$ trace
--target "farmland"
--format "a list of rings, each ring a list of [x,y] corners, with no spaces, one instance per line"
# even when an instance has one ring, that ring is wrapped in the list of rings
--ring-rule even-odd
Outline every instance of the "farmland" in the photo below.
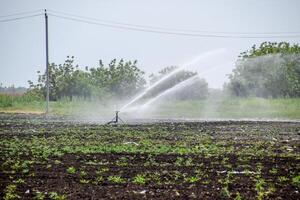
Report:
[[[1,136],[0,149],[0,195],[6,199],[140,199],[188,199],[300,199],[300,123],[296,121],[218,121],[141,123],[123,124],[112,126],[93,123],[68,121],[55,117],[46,120],[42,115],[24,114],[0,114],[0,132]]]

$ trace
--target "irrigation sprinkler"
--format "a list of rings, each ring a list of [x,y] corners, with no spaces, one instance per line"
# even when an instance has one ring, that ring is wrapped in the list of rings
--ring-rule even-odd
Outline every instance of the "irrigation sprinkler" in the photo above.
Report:
[[[119,112],[121,111],[115,111],[115,116],[112,120],[107,123],[108,124],[118,124],[120,120],[122,123],[126,123],[119,117]]]

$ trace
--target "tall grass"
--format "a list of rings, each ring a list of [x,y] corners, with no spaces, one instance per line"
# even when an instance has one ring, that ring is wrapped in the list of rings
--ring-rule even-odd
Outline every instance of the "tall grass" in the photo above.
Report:
[[[267,119],[300,119],[300,98],[285,98],[277,99],[249,98],[223,97],[211,97],[205,100],[196,100],[182,101],[170,100],[154,104],[151,108],[141,115],[141,117],[159,117],[174,118],[179,117],[211,119],[217,118],[224,119],[258,118]],[[54,101],[50,102],[50,111],[52,114],[65,115],[78,115],[76,116],[90,115],[105,116],[107,113],[112,114],[115,109],[113,102],[85,101],[82,99],[73,98],[73,102],[68,99],[63,99],[59,101]],[[32,94],[18,95],[14,95],[0,94],[0,112],[45,112],[45,100],[41,97]]]
[[[187,101],[169,101],[163,102],[157,105],[153,105],[153,108],[149,109],[149,116],[153,116],[174,117],[181,117],[204,118],[217,118],[226,119],[230,118],[234,119],[245,118],[257,118],[286,119],[300,119],[300,98],[287,98],[275,99],[253,98],[245,98],[223,97],[225,98]]]
[[[39,96],[30,93],[26,93],[24,94],[0,94],[0,108],[6,108],[18,106],[26,106],[26,105],[38,102],[42,102],[43,100],[43,98]]]

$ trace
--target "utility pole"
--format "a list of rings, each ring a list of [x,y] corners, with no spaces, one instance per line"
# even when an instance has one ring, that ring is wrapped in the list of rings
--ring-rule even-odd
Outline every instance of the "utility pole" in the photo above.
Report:
[[[46,44],[46,114],[48,114],[49,110],[49,63],[48,46],[48,18],[47,11],[45,8],[45,34],[46,38],[45,36]]]

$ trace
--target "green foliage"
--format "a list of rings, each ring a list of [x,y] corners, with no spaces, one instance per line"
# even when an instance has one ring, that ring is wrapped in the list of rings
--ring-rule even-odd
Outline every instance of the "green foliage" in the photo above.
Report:
[[[14,96],[6,94],[0,94],[0,107],[11,107],[13,104]]]
[[[114,58],[108,65],[108,67],[104,67],[101,60],[99,67],[89,69],[87,66],[84,70],[79,69],[79,65],[74,65],[74,56],[70,57],[68,56],[64,64],[57,65],[54,63],[50,63],[49,68],[50,100],[56,100],[68,97],[71,101],[74,96],[86,99],[90,99],[93,97],[101,98],[116,97],[128,97],[135,93],[142,88],[146,82],[143,77],[144,72],[139,69],[136,65],[138,61],[130,61],[126,62],[122,59],[118,62]],[[38,71],[38,83],[34,84],[32,81],[28,81],[32,90],[36,90],[42,92],[45,97],[46,95],[46,74],[41,74]]]
[[[144,78],[143,79],[144,72],[140,70],[137,66],[137,61],[129,61],[125,62],[122,58],[118,63],[116,59],[114,59],[105,67],[100,59],[100,66],[97,68],[91,68],[89,71],[92,85],[96,88],[102,88],[106,95],[111,95],[117,97],[129,97],[136,93],[143,88],[146,82]]]
[[[73,174],[77,172],[76,171],[75,167],[71,166],[72,167],[67,168],[67,170],[66,170],[69,174]]]
[[[260,177],[258,177],[255,184],[255,189],[257,193],[257,199],[260,200],[264,199],[264,198],[269,196],[271,193],[275,192],[275,190],[274,186],[271,185],[266,183],[265,180]]]
[[[10,184],[8,185],[7,185],[4,191],[4,195],[3,199],[6,200],[20,199],[20,196],[16,194],[16,185]]]
[[[230,193],[228,189],[228,187],[222,187],[221,191],[220,192],[220,196],[223,198],[229,198],[230,197]]]
[[[64,195],[60,195],[56,192],[49,192],[49,198],[53,200],[65,200],[66,198],[66,196]]]
[[[185,178],[185,182],[190,183],[195,183],[200,180],[199,179],[199,178],[195,176],[190,176],[192,177],[187,177]]]
[[[109,176],[108,178],[108,182],[109,181],[113,183],[123,183],[126,181],[120,176]]]
[[[30,91],[29,91],[24,94],[15,94],[17,95],[9,94],[0,94],[0,108],[12,107],[16,105],[21,104],[25,105],[33,102],[40,101],[44,98],[40,95],[41,94],[36,93],[36,90],[32,90]]]
[[[81,170],[80,173],[80,177],[85,177],[87,174],[88,173],[83,170]]]
[[[144,175],[139,174],[137,175],[133,178],[133,183],[141,185],[144,185],[146,183],[146,179]]]
[[[241,53],[239,59],[233,72],[229,77],[230,81],[228,85],[225,86],[232,94],[243,97],[247,96],[268,97],[300,97],[300,46],[297,44],[291,45],[286,42],[275,43],[267,42],[263,42],[258,48],[254,45],[251,50]]]
[[[242,200],[241,196],[239,192],[236,192],[236,198],[235,196],[234,200]]]
[[[293,177],[292,180],[292,184],[297,187],[300,188],[300,175]]]
[[[45,195],[41,192],[37,191],[33,199],[38,200],[44,200],[45,199]]]

